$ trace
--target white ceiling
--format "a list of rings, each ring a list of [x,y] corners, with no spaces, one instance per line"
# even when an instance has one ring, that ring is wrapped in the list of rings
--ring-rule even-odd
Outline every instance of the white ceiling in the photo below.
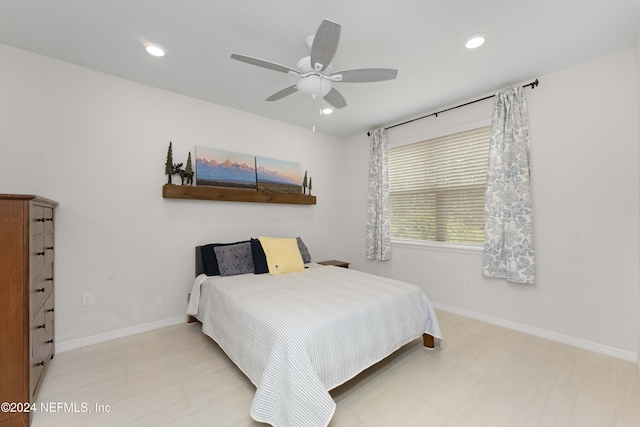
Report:
[[[635,46],[640,24],[640,0],[337,0],[237,0],[103,0],[0,0],[0,42],[120,77],[263,116],[342,137],[389,125],[528,81],[545,74]],[[304,38],[313,34],[325,17],[342,25],[341,42],[333,62],[334,70],[375,67],[400,69],[396,80],[373,83],[335,83],[349,105],[328,116],[320,116],[317,110],[327,105],[324,100],[314,101],[297,93],[275,102],[264,101],[268,96],[296,82],[295,77],[232,60],[231,53],[249,55],[295,68],[297,61],[308,54]],[[462,44],[467,37],[480,32],[487,34],[487,43],[476,50],[467,50]],[[142,43],[151,42],[165,46],[167,55],[159,59],[146,54]]]

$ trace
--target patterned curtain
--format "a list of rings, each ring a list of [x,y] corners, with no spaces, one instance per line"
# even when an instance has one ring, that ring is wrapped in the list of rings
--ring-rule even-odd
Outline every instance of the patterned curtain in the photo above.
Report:
[[[521,87],[513,87],[496,94],[493,113],[485,201],[485,238],[483,264],[483,274],[488,277],[506,278],[508,281],[520,283],[535,283],[535,262],[533,240],[532,207],[530,185],[530,151],[528,113],[523,91]]]
[[[366,259],[387,260],[391,259],[391,253],[389,219],[388,169],[387,160],[387,145],[385,128],[381,128],[372,132],[371,137],[369,168],[368,195],[366,236]]]

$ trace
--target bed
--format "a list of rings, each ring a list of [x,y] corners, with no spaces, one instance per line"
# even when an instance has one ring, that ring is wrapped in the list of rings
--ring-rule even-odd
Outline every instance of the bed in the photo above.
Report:
[[[196,250],[196,275],[186,312],[201,322],[203,332],[215,341],[257,388],[250,411],[253,419],[278,427],[297,426],[326,426],[333,416],[336,405],[328,392],[422,335],[425,346],[440,348],[441,334],[436,316],[425,294],[414,285],[343,268],[307,263],[303,271],[277,275],[248,273],[224,277],[203,275],[199,246]]]

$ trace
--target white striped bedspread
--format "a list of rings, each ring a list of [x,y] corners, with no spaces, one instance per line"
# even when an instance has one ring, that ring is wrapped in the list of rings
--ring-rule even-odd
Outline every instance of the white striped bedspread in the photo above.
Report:
[[[200,277],[195,281],[187,314],[195,315],[202,323],[202,331],[216,341],[257,388],[250,412],[253,419],[278,427],[327,426],[337,406],[328,392],[426,332],[441,341],[441,334],[436,316],[425,294],[416,286],[402,282],[343,268],[312,264],[302,272],[277,275],[261,274],[248,274],[226,277]]]

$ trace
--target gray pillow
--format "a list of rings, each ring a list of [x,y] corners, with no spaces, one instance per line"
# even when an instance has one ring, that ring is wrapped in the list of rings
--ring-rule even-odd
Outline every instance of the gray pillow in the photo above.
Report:
[[[297,242],[303,261],[305,264],[311,262],[311,257],[307,247],[306,246],[303,242],[300,237],[297,237]]]
[[[233,245],[213,247],[217,259],[219,271],[221,276],[230,276],[249,273],[254,273],[254,267],[250,241]]]

